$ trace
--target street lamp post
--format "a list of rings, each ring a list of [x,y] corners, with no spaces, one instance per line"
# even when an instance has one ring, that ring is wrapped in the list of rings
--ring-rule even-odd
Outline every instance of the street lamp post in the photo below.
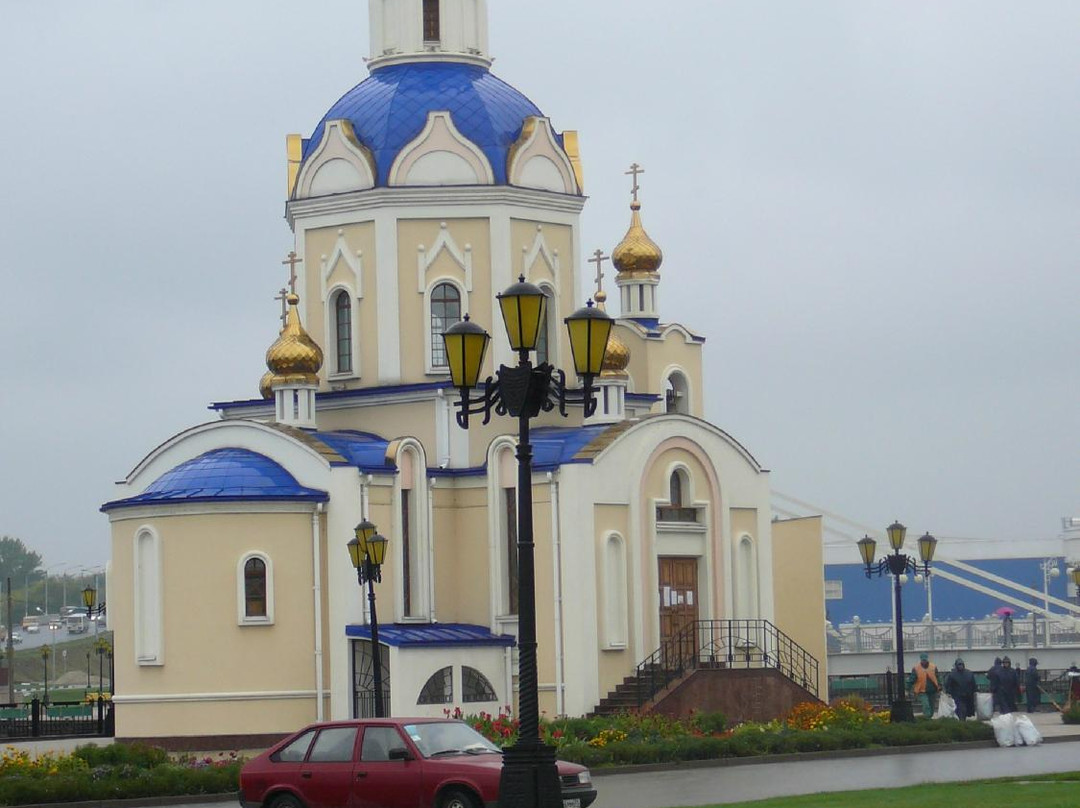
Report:
[[[374,702],[374,714],[377,719],[385,717],[380,649],[374,583],[381,582],[381,566],[384,561],[388,540],[378,533],[375,525],[366,519],[356,526],[354,538],[347,543],[350,559],[357,572],[358,581],[362,590],[366,582],[370,609]]]
[[[500,782],[500,803],[518,808],[562,808],[561,793],[554,748],[541,743],[539,732],[534,551],[532,509],[532,449],[530,441],[530,420],[542,413],[557,409],[565,417],[567,404],[583,404],[586,418],[596,410],[592,381],[600,373],[613,320],[604,312],[592,307],[592,301],[565,319],[577,374],[584,380],[581,390],[568,390],[565,373],[544,362],[535,367],[529,359],[546,325],[547,296],[523,277],[497,297],[512,350],[519,354],[516,367],[501,366],[496,373],[497,381],[488,376],[477,396],[472,391],[478,387],[490,334],[466,318],[448,329],[443,337],[453,385],[459,390],[457,423],[467,430],[470,414],[482,414],[485,425],[493,413],[518,418],[518,519],[519,705],[520,723],[517,743],[503,750],[503,767]]]
[[[43,664],[44,691],[43,702],[47,707],[49,702],[48,691],[48,663],[51,653],[51,649],[48,645],[43,645],[40,652]]]
[[[931,573],[931,564],[937,544],[937,539],[928,533],[917,539],[921,565],[912,557],[901,552],[906,534],[906,527],[896,520],[887,530],[889,542],[893,552],[876,561],[876,541],[867,535],[857,542],[867,577],[881,576],[887,573],[894,577],[894,597],[897,671],[898,681],[895,699],[891,708],[891,722],[914,721],[912,705],[907,699],[904,684],[905,675],[901,578],[907,572],[920,573],[928,577]]]
[[[1051,644],[1051,617],[1049,588],[1051,579],[1060,576],[1061,572],[1056,558],[1049,558],[1040,562],[1040,568],[1043,574],[1044,616],[1044,626],[1045,644],[1048,648]],[[1033,645],[1036,645],[1033,635]]]
[[[88,621],[94,621],[96,616],[99,621],[106,609],[106,602],[96,605],[96,588],[88,586],[82,590],[83,604],[86,610],[87,618]]]

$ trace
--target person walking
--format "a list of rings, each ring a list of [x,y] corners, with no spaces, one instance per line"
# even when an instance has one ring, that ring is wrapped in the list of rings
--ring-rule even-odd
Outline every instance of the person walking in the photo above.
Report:
[[[1036,712],[1041,701],[1040,686],[1041,675],[1037,667],[1039,661],[1033,657],[1029,659],[1028,666],[1024,673],[1024,692],[1026,700],[1026,708],[1028,713],[1032,713]]]
[[[1003,656],[1001,663],[1001,667],[998,674],[998,680],[999,712],[1003,713],[1017,712],[1017,704],[1020,694],[1020,684],[1018,672],[1011,667],[1011,661],[1009,656]]]
[[[962,658],[957,658],[951,671],[946,675],[945,684],[945,690],[955,701],[955,710],[957,718],[962,721],[975,716],[976,712],[975,698],[977,687],[974,673],[967,669]]]
[[[941,688],[938,680],[936,666],[929,662],[928,654],[922,652],[919,663],[912,670],[908,678],[908,685],[912,687],[913,693],[917,696],[922,708],[924,717],[931,718],[935,712],[937,701]]]
[[[1080,703],[1080,670],[1074,662],[1066,672],[1068,687],[1068,696],[1065,707],[1066,710],[1070,709],[1074,704]]]
[[[1003,639],[1002,648],[1015,647],[1015,641],[1013,638],[1013,619],[1011,613],[1005,611],[1002,621]]]
[[[988,670],[986,675],[988,680],[989,689],[992,699],[992,711],[1000,713],[1003,712],[1000,707],[999,694],[999,683],[1000,673],[1002,666],[1002,659],[998,657],[994,659],[992,667]]]

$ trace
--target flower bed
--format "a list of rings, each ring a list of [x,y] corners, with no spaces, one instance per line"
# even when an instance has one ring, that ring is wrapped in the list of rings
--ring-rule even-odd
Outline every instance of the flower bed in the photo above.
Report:
[[[143,745],[112,744],[108,746],[83,746],[70,755],[45,754],[33,759],[25,750],[7,747],[0,758],[0,805],[17,805],[178,795],[220,794],[236,790],[242,761],[234,754],[221,754],[212,758],[183,757],[171,760],[163,750]]]

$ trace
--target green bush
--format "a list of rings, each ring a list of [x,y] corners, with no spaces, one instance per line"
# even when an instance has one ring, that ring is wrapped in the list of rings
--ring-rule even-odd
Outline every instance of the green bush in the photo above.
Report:
[[[1062,711],[1062,721],[1067,724],[1080,724],[1080,702],[1074,702],[1067,710]]]
[[[138,768],[151,768],[169,762],[168,754],[162,749],[142,743],[127,744],[123,743],[115,743],[103,746],[88,745],[78,746],[73,755],[83,760],[91,767],[129,765]]]

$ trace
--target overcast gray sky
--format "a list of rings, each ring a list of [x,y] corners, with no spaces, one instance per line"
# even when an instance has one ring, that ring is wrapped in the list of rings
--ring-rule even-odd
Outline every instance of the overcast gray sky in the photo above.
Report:
[[[587,188],[583,252],[614,247],[628,226],[628,164],[641,162],[645,226],[663,250],[661,316],[706,334],[706,413],[773,471],[773,488],[872,526],[902,519],[914,532],[1018,539],[1055,536],[1064,515],[1080,515],[1080,325],[1080,2],[1042,0],[753,2],[597,0],[491,1],[491,46],[497,74],[530,96],[560,129],[580,130]],[[206,403],[254,396],[266,348],[276,336],[282,258],[293,242],[283,217],[286,133],[310,134],[326,108],[366,75],[367,12],[365,0],[96,0],[92,3],[0,0],[0,153],[3,163],[0,271],[8,306],[0,324],[8,359],[2,376],[0,532],[19,536],[53,563],[103,564],[109,555],[107,519],[96,510],[145,453],[180,429],[211,419]]]

